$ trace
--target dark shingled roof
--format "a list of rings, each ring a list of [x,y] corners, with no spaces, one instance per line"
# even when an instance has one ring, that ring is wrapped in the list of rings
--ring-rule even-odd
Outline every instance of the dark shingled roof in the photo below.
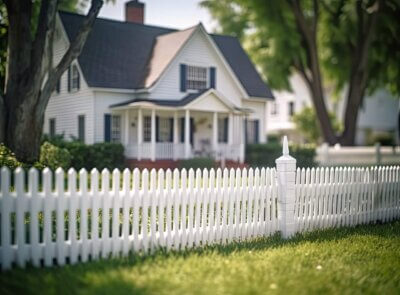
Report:
[[[78,59],[84,75],[89,86],[96,87],[127,89],[139,89],[144,87],[144,82],[148,72],[147,66],[151,57],[153,47],[157,36],[177,31],[176,30],[147,25],[124,22],[98,18]],[[249,96],[269,98],[273,98],[272,92],[261,78],[237,39],[234,37],[218,35],[210,35],[217,45]],[[79,26],[84,16],[72,13],[60,12],[59,14],[69,39],[72,40],[79,30]]]
[[[137,98],[120,103],[116,104],[110,106],[111,108],[116,107],[128,105],[135,102],[145,102],[152,103],[156,105],[162,106],[177,107],[184,106],[193,101],[203,94],[210,89],[206,89],[195,93],[191,93],[187,95],[183,98],[179,100],[154,99],[143,99]]]

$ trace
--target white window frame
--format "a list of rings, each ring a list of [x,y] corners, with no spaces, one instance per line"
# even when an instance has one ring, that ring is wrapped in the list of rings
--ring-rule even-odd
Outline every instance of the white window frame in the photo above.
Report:
[[[279,104],[277,102],[273,102],[271,106],[271,115],[275,116],[279,114]]]
[[[71,77],[70,83],[71,91],[78,91],[79,89],[79,84],[78,80],[80,79],[80,75],[78,67],[75,63],[71,68]]]
[[[121,133],[122,135],[121,128],[121,115],[112,115],[111,118],[111,142],[115,142],[117,143],[121,142]]]
[[[158,138],[159,142],[171,142],[171,122],[170,118],[166,117],[159,117],[158,130]]]
[[[143,121],[143,142],[151,142],[151,122],[152,124],[151,116],[144,116]]]
[[[193,65],[187,65],[186,74],[186,89],[190,91],[191,90],[200,90],[207,89],[208,85],[209,75],[209,69],[208,67]]]

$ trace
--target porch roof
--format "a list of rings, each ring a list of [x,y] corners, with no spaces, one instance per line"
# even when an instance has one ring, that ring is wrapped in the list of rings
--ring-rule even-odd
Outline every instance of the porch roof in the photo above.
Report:
[[[228,101],[218,92],[214,89],[210,88],[211,89],[205,89],[195,93],[191,93],[187,95],[181,99],[177,100],[165,99],[156,99],[136,98],[120,103],[111,105],[110,108],[113,109],[120,109],[126,107],[137,107],[149,104],[162,107],[173,108],[184,108],[194,101],[213,95],[229,109],[236,112],[240,112],[247,113],[251,112],[251,110],[244,108],[239,107],[233,104]]]

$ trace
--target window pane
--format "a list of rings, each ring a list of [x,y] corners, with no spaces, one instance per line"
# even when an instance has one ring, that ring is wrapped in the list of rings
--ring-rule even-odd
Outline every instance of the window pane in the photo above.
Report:
[[[256,143],[255,125],[255,121],[253,120],[247,120],[247,126],[246,130],[247,138],[247,143]]]
[[[78,118],[78,140],[84,142],[85,142],[85,116],[83,115],[79,115]]]
[[[144,142],[150,142],[151,140],[151,117],[149,116],[144,116],[144,121],[143,138]]]
[[[158,129],[159,134],[158,139],[159,137],[159,142],[170,142],[171,140],[171,120],[168,118],[159,118],[159,131]]]
[[[72,68],[71,83],[72,89],[76,89],[75,90],[79,88],[78,82],[79,84],[78,78],[79,80],[79,74],[78,69],[76,65],[75,64]]]
[[[121,116],[119,115],[113,115],[112,118],[111,125],[112,123],[111,130],[111,141],[114,142],[121,142]]]
[[[207,68],[203,67],[189,66],[187,68],[187,74],[186,81],[187,89],[192,89],[197,90],[206,89],[207,87]]]
[[[56,133],[56,123],[55,118],[51,118],[50,120],[49,118],[49,133],[50,137],[54,137]]]

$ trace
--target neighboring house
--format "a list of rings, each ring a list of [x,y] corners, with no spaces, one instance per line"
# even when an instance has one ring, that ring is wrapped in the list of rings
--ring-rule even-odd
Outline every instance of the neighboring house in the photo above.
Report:
[[[267,102],[273,99],[273,95],[258,73],[235,37],[208,34],[201,24],[181,31],[142,24],[144,4],[136,1],[126,3],[126,22],[98,18],[80,56],[62,77],[56,91],[50,100],[46,112],[44,132],[53,134],[63,134],[67,137],[73,136],[88,144],[107,141],[120,142],[124,145],[126,156],[134,166],[165,159],[170,167],[177,160],[201,156],[213,157],[217,159],[242,163],[244,159],[244,148],[246,143],[265,142]],[[76,33],[84,17],[76,14],[60,12],[58,21],[60,29],[54,46],[56,63],[60,58]]]
[[[375,136],[385,134],[393,137],[394,141],[398,142],[400,118],[399,100],[395,98],[382,88],[370,96],[365,97],[363,104],[360,109],[358,115],[356,138],[356,145],[365,145]],[[305,106],[312,106],[312,101],[308,90],[300,75],[293,75],[290,80],[293,92],[283,91],[274,91],[275,100],[269,103],[267,119],[267,135],[288,135],[290,140],[297,142],[304,142],[302,136],[298,133],[292,120],[292,116],[296,113],[300,112]],[[335,113],[337,118],[343,122],[345,107],[345,99],[339,100],[336,104],[329,100],[330,93],[327,91],[326,96],[328,109]]]

